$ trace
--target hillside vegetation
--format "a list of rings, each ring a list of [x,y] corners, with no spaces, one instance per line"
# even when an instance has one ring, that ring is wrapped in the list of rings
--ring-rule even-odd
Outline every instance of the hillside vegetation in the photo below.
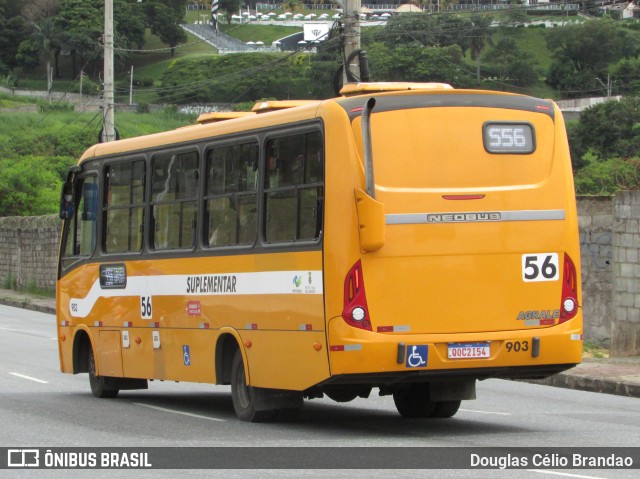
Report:
[[[39,108],[39,113],[0,112],[0,216],[14,216],[51,214],[57,211],[61,183],[69,167],[75,164],[80,156],[87,147],[97,142],[102,120],[101,112],[84,113],[73,111],[71,105],[58,105],[53,108],[46,103],[0,95],[0,108],[14,107],[18,105],[33,104]],[[175,109],[170,108],[160,113],[117,113],[117,127],[122,137],[130,137],[164,131],[193,123],[195,118],[176,114]]]
[[[490,26],[494,16],[464,15],[418,15],[393,18],[387,25],[362,28],[362,46],[368,51],[373,81],[444,81],[456,87],[504,90],[556,99],[581,96],[628,95],[624,101],[606,103],[587,110],[580,121],[568,123],[577,192],[583,194],[611,193],[621,188],[640,188],[640,107],[637,97],[640,92],[640,30],[638,22],[615,22],[610,19],[573,22],[549,28],[539,27]],[[117,80],[118,101],[128,101],[131,64],[134,68],[134,101],[141,113],[116,113],[116,124],[122,138],[172,129],[193,122],[195,118],[178,115],[174,106],[153,114],[146,113],[148,104],[223,103],[232,108],[243,108],[262,98],[325,98],[335,95],[337,73],[341,63],[341,37],[335,33],[311,55],[308,51],[217,55],[214,48],[191,36],[172,50],[147,28],[142,52],[132,53],[129,66],[120,62]],[[15,108],[25,104],[35,105],[37,113],[12,112],[0,113],[0,215],[35,215],[57,211],[59,185],[67,170],[88,146],[96,142],[101,125],[100,112],[82,113],[82,107],[36,101],[0,94],[0,108]],[[295,30],[290,27],[261,25],[224,26],[230,35],[268,43]],[[0,85],[45,89],[42,64],[29,73],[0,75]],[[79,82],[70,78],[73,66],[69,57],[60,57],[60,78],[54,78],[53,86],[64,91],[79,91]],[[98,76],[83,78],[83,93],[99,93]]]

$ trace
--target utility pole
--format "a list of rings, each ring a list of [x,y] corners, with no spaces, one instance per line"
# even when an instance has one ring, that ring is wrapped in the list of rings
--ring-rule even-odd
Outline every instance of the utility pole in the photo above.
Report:
[[[109,142],[115,140],[114,106],[114,74],[113,35],[113,0],[105,0],[105,20],[104,43],[104,68],[103,119],[102,142]]]
[[[359,15],[361,8],[361,0],[344,0],[344,31],[345,39],[344,50],[345,60],[355,51],[360,49],[360,36]],[[348,68],[352,73],[351,64],[348,65],[344,64],[343,85],[348,82],[346,72]],[[353,59],[357,62],[357,57]]]
[[[607,99],[611,99],[612,89],[612,83],[611,79],[610,74],[607,74],[607,83],[605,84],[600,78],[596,77],[596,79],[599,83],[605,87],[607,94]]]

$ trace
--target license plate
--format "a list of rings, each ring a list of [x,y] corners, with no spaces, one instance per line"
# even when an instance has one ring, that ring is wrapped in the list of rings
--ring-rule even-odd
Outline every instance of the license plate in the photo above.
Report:
[[[453,343],[448,345],[448,359],[481,359],[490,357],[490,346],[488,342],[481,342],[479,343]]]

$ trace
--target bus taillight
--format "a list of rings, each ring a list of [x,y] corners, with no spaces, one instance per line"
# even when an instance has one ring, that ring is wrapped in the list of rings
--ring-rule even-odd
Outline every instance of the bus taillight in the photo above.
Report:
[[[578,313],[577,290],[577,275],[574,263],[569,256],[565,252],[564,259],[564,270],[562,282],[562,288],[561,309],[559,323],[572,319]]]
[[[372,330],[366,299],[361,262],[358,260],[346,275],[344,286],[344,307],[342,315],[343,319],[350,325],[361,329]]]

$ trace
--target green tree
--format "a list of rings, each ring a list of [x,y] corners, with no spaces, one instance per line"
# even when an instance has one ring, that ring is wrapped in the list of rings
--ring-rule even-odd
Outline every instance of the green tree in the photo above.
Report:
[[[385,28],[378,33],[376,38],[384,43],[391,49],[401,45],[415,45],[432,46],[436,44],[436,39],[435,32],[437,28],[436,20],[436,16],[425,14],[411,14],[409,15],[399,15],[390,17],[386,24]]]
[[[514,39],[509,37],[505,37],[498,42],[495,47],[484,55],[491,76],[497,76],[500,82],[520,87],[525,87],[533,84],[538,80],[538,75],[535,69],[537,62],[533,56],[523,51]]]
[[[615,80],[614,87],[614,91],[625,94],[640,95],[640,58],[632,58],[630,59],[623,59],[612,68],[612,76]]]
[[[484,48],[487,43],[492,44],[490,27],[492,20],[491,16],[487,15],[475,14],[470,18],[471,26],[468,31],[470,39],[469,42],[469,47],[472,60],[476,60],[476,82],[480,85],[481,55]]]
[[[181,58],[173,61],[162,76],[162,90],[161,97],[163,101],[172,103],[199,102],[212,102],[233,103],[254,101],[265,98],[288,99],[306,99],[313,98],[321,91],[311,86],[310,78],[314,75],[314,63],[307,54],[300,54],[292,60],[278,54],[252,53],[244,53],[200,58]]]
[[[611,158],[633,158],[640,159],[640,97],[628,97],[617,101],[608,101],[591,107],[582,112],[578,125],[569,131],[572,157],[574,168],[579,169],[589,163],[589,156],[595,161],[604,161]]]
[[[591,91],[599,89],[596,77],[605,76],[608,65],[617,62],[622,56],[622,41],[616,26],[610,22],[594,20],[580,25],[572,25],[555,28],[547,33],[546,41],[554,59],[550,67],[547,81],[555,88],[562,91],[571,96],[580,96]]]
[[[466,16],[452,14],[442,15],[418,14],[414,13],[392,17],[388,21],[386,27],[377,35],[377,39],[384,42],[389,48],[394,48],[400,45],[420,45],[428,47],[444,47],[458,44],[463,54],[471,47],[472,34],[470,32],[473,27],[471,20]]]
[[[184,7],[187,2],[180,0],[153,0],[145,3],[145,9],[148,24],[153,34],[159,36],[162,41],[171,47],[171,54],[175,55],[175,47],[180,43],[184,43],[187,39],[186,34],[180,25],[184,17]]]
[[[72,77],[75,78],[77,73],[76,60],[79,59],[83,69],[85,65],[92,65],[95,73],[102,70],[102,59],[103,47],[102,40],[104,32],[104,0],[60,0],[60,11],[56,18],[56,25],[64,33],[63,42],[72,54]],[[145,15],[140,4],[132,0],[114,0],[114,45],[116,49],[116,59],[121,61],[128,56],[126,50],[136,46],[141,47],[144,43]]]
[[[4,75],[20,65],[19,61],[16,57],[20,43],[28,37],[28,31],[26,27],[26,23],[20,12],[23,6],[23,2],[19,1],[5,0],[0,0],[0,74]]]
[[[243,4],[243,0],[219,0],[219,9],[226,14],[227,23],[231,23],[231,16],[239,11],[240,6]]]
[[[294,13],[298,11],[301,11],[303,7],[303,2],[299,0],[285,0],[281,5],[282,10],[286,12],[288,11],[289,12]]]
[[[65,33],[64,43],[71,53],[72,61],[72,77],[76,78],[78,59],[84,70],[84,65],[94,62],[93,67],[97,73],[99,66],[96,60],[101,59],[102,47],[100,41],[103,35],[104,27],[104,3],[100,0],[61,0],[59,13],[55,20],[59,29]]]
[[[445,47],[423,47],[419,48],[409,45],[402,45],[396,48],[390,48],[385,44],[377,43],[368,47],[369,60],[375,81],[399,81],[440,82],[449,83],[457,87],[469,87],[473,80],[464,61],[461,49],[457,44]]]

